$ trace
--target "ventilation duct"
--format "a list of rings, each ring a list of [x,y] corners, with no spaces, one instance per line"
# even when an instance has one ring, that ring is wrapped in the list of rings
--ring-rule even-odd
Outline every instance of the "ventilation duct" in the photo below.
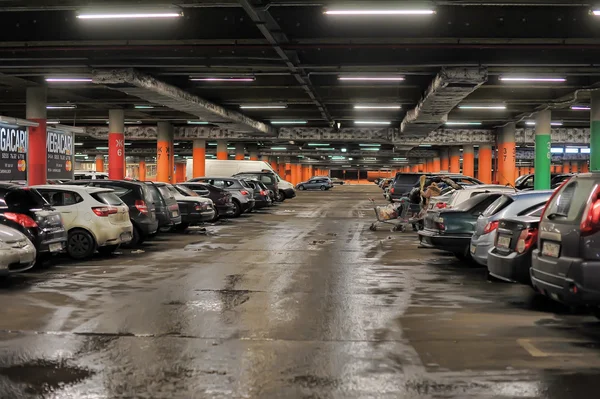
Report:
[[[112,89],[120,91],[130,96],[140,98],[152,103],[190,114],[230,131],[242,133],[259,133],[267,135],[276,135],[276,130],[264,123],[252,119],[236,111],[232,111],[198,97],[176,87],[158,80],[151,76],[132,69],[119,69],[115,70],[95,70],[92,77],[94,83],[104,85]]]
[[[408,111],[401,125],[401,135],[410,135],[425,136],[446,123],[448,113],[453,109],[469,95],[487,81],[487,68],[443,68],[438,74],[425,93],[423,97],[415,108]]]

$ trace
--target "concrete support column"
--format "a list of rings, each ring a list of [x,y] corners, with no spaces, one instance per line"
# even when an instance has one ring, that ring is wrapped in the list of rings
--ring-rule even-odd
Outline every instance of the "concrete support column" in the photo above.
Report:
[[[95,158],[95,168],[96,172],[104,172],[104,156],[100,154],[97,154]]]
[[[228,158],[227,141],[223,140],[218,140],[217,143],[217,148],[216,159],[219,160],[228,160]]]
[[[515,133],[516,127],[514,123],[509,123],[500,130],[498,138],[498,166],[497,179],[500,185],[513,185],[516,165],[516,156]]]
[[[600,171],[600,91],[595,90],[591,94],[591,102],[590,125],[590,161],[589,168],[591,172]]]
[[[589,171],[589,165],[587,160],[582,162],[580,170],[581,170],[581,173],[588,173]]]
[[[193,141],[193,151],[192,155],[193,159],[193,164],[192,177],[201,177],[205,176],[205,170],[206,148],[206,141],[197,139]]]
[[[451,147],[449,151],[449,172],[455,174],[459,174],[460,172],[460,148],[458,147]]]
[[[142,181],[146,181],[146,162],[145,158],[140,158],[139,161],[139,180]]]
[[[424,170],[428,173],[433,173],[433,168],[434,170],[433,163],[433,158],[428,158],[426,161],[426,170]]]
[[[424,159],[419,159],[418,166],[418,172],[420,173],[424,173],[426,169],[426,160]]]
[[[443,172],[447,173],[449,170],[449,153],[447,148],[443,148],[445,149],[440,149],[440,171]]]
[[[302,175],[302,166],[300,163],[296,163],[295,165],[296,169],[296,176],[297,180],[295,184],[300,183],[302,180],[303,182]],[[297,160],[296,162],[298,162]]]
[[[551,188],[551,177],[550,173],[551,157],[551,110],[540,111],[536,116],[535,141],[535,161],[534,166],[535,170],[534,185],[534,190],[547,190]]]
[[[258,146],[256,145],[249,145],[249,154],[250,160],[255,161],[256,161],[259,159],[258,152]]]
[[[181,162],[177,162],[175,165],[175,179],[174,183],[178,183],[183,182],[186,180],[186,163]]]
[[[478,179],[482,181],[483,183],[488,184],[492,184],[492,146],[489,144],[480,145],[478,152]]]
[[[26,119],[39,123],[39,127],[29,127],[28,140],[28,152],[26,156],[26,162],[27,180],[29,185],[47,184],[47,114],[46,110],[47,102],[47,91],[45,86],[43,87],[28,87],[26,93]]]
[[[411,166],[411,172],[414,173],[418,173],[419,169],[418,164],[414,164],[412,165]]]
[[[433,168],[432,172],[435,173],[440,173],[441,171],[441,159],[438,157],[434,157],[433,160]]]
[[[278,158],[276,157],[270,157],[270,164],[272,169],[276,171],[277,171],[279,166],[278,163]]]
[[[245,158],[245,147],[243,143],[236,143],[235,146],[235,160],[244,160]]]
[[[475,160],[474,147],[473,145],[463,145],[463,165],[462,169],[462,174],[473,178],[475,174],[474,165]]]
[[[563,160],[563,165],[562,170],[563,172],[561,173],[569,173],[571,172],[570,163],[568,160]]]
[[[157,151],[157,157],[156,155],[157,162],[156,167],[157,171],[156,180],[159,182],[163,182],[170,183],[174,182],[174,172],[171,167],[173,132],[171,124],[167,122],[158,122]]]
[[[109,110],[109,143],[108,160],[109,178],[115,180],[122,180],[125,176],[125,168],[124,129],[124,110],[120,109],[116,109],[112,110]]]

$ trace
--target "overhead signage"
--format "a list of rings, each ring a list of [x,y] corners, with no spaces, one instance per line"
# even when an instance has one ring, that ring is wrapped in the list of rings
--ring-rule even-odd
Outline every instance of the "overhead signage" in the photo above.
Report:
[[[18,127],[11,125],[4,125],[0,124],[0,180],[5,181],[13,181],[18,180],[23,181],[27,180],[27,163],[26,159],[28,144],[28,135],[25,127]]]
[[[47,179],[73,179],[74,175],[73,166],[74,168],[74,144],[73,133],[65,132],[60,130],[48,129],[47,136]]]

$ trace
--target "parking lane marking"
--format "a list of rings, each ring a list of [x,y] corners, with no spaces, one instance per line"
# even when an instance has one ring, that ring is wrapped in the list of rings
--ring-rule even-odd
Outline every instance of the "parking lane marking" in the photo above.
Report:
[[[517,339],[517,343],[522,347],[533,357],[546,357],[550,355],[540,350],[533,345],[529,339]]]
[[[530,339],[520,338],[522,339],[517,339],[517,343],[522,347],[533,357],[581,357],[586,355],[586,353],[572,353],[550,352],[545,352],[536,347],[532,342],[534,339]],[[539,342],[556,343],[567,343],[580,342],[576,341],[567,339],[536,339],[534,340]]]

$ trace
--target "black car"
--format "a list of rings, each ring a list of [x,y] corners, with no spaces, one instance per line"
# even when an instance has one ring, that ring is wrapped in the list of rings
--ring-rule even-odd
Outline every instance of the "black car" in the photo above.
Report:
[[[526,216],[502,219],[499,222],[494,247],[488,252],[487,266],[490,275],[499,279],[511,282],[516,282],[527,285],[531,285],[530,271],[532,263],[532,251],[537,248],[538,232],[542,210],[539,211],[531,216]]]
[[[409,195],[412,190],[420,186],[420,180],[421,176],[426,176],[426,179],[424,187],[428,187],[432,182],[441,183],[443,178],[447,178],[460,185],[476,185],[483,184],[480,180],[467,176],[459,174],[441,174],[413,173],[397,173],[393,181],[389,185],[389,198],[392,200],[398,200]]]
[[[210,198],[213,202],[217,211],[217,217],[233,217],[235,213],[235,206],[233,202],[231,193],[225,190],[206,183],[185,182],[176,185],[175,187],[184,195],[189,195],[186,190],[190,190],[202,197]]]
[[[262,171],[260,172],[242,172],[234,175],[233,177],[249,180],[257,180],[264,184],[272,193],[271,198],[274,201],[281,202],[285,200],[286,196],[284,192],[279,190],[277,175],[270,171]]]
[[[519,190],[534,190],[534,180],[535,178],[534,174],[526,174],[518,177],[515,182],[515,188]],[[551,174],[551,189],[557,188],[566,180],[567,180],[574,175],[570,173],[565,174]]]
[[[245,180],[251,186],[254,191],[255,207],[254,209],[259,209],[267,207],[272,205],[273,201],[270,195],[270,190],[264,184],[257,180]]]
[[[68,236],[63,224],[60,213],[54,210],[37,190],[10,184],[0,184],[0,223],[18,230],[25,234],[34,245],[39,257],[44,255],[58,253],[65,250]]]
[[[168,230],[182,223],[182,219],[177,201],[173,195],[166,186],[166,184],[164,183],[145,182],[151,194],[156,208],[156,214],[158,221],[159,229]]]
[[[216,213],[211,200],[206,198],[201,197],[192,191],[184,187],[180,190],[170,184],[164,184],[177,201],[181,217],[181,223],[175,227],[178,230],[185,230],[187,227],[200,224],[205,222],[209,222],[215,219]],[[180,191],[186,191],[185,195]]]
[[[140,244],[149,237],[155,234],[158,229],[158,222],[153,198],[146,184],[140,182],[116,180],[106,180],[97,179],[93,180],[78,180],[70,181],[64,184],[79,185],[85,185],[112,189],[117,196],[129,207],[129,216],[134,228],[132,241],[127,245],[135,246]]]

